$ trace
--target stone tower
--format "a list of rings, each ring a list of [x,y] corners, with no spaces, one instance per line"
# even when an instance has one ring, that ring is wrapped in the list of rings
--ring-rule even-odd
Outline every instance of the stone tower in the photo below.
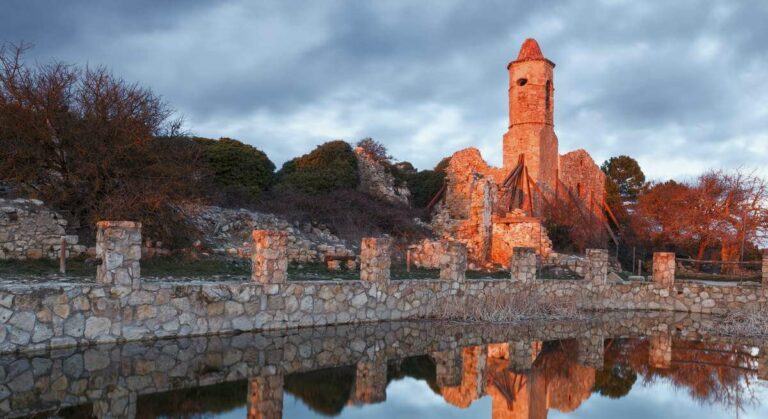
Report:
[[[503,158],[504,171],[508,173],[517,165],[520,154],[524,154],[526,166],[530,176],[544,192],[554,191],[557,179],[558,161],[558,141],[553,128],[554,98],[553,71],[555,64],[544,57],[536,40],[528,38],[523,44],[517,58],[508,65],[509,77],[509,131],[504,135]]]

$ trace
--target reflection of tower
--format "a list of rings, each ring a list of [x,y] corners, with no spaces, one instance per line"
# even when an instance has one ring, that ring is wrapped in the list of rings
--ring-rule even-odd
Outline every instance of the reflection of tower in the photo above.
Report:
[[[520,154],[524,155],[526,166],[532,179],[549,191],[553,191],[557,180],[558,158],[558,140],[553,128],[554,114],[554,96],[553,71],[555,64],[544,57],[535,39],[527,39],[523,44],[516,60],[508,64],[509,76],[509,130],[504,136],[503,155],[503,172],[508,173],[516,167]]]
[[[576,363],[577,349],[573,344],[565,350],[550,352],[544,351],[542,342],[520,341],[507,344],[492,344],[485,347],[464,348],[462,353],[464,368],[459,385],[439,388],[446,401],[458,407],[464,408],[487,393],[492,399],[492,419],[545,419],[551,407],[563,412],[575,411],[590,395],[594,385],[596,372],[594,368]],[[456,374],[454,369],[457,363],[442,353],[434,359],[445,359],[451,367],[439,370],[452,376]],[[595,341],[594,350],[602,349],[602,338],[598,336],[594,339],[582,339],[582,346],[587,341]],[[437,377],[437,382],[450,382],[450,377]],[[585,359],[601,358],[596,355]],[[593,352],[588,348],[587,353]]]

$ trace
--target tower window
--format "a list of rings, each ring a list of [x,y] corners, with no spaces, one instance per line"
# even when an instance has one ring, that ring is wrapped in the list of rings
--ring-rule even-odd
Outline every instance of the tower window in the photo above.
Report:
[[[518,79],[517,82],[516,82],[518,86],[523,86],[527,84],[528,80],[525,78],[522,78]]]
[[[547,80],[545,87],[545,108],[548,112],[550,110],[550,106],[551,86],[551,81]]]

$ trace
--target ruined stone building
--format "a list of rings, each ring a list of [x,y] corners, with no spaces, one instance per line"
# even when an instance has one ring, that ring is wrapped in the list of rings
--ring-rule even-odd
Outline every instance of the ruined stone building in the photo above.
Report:
[[[555,90],[553,77],[555,64],[543,55],[535,39],[527,39],[523,44],[517,58],[508,65],[509,79],[509,130],[503,135],[503,167],[489,167],[477,148],[466,148],[453,154],[447,169],[446,183],[430,205],[434,212],[433,225],[436,231],[446,238],[461,241],[467,244],[471,261],[476,264],[508,264],[513,247],[534,247],[539,255],[546,256],[551,252],[551,242],[542,223],[545,208],[558,202],[576,203],[578,209],[592,216],[603,218],[605,176],[586,151],[578,150],[559,155],[558,140],[554,130]]]

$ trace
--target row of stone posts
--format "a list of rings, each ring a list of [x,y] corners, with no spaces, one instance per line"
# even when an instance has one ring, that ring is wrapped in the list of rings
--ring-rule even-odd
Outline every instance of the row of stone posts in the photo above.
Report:
[[[140,287],[141,223],[126,221],[102,221],[97,223],[96,250],[102,261],[97,270],[97,282],[104,285],[129,287],[136,290]],[[253,230],[252,235],[252,282],[264,284],[278,284],[286,282],[288,261],[287,251],[288,237],[284,231]],[[391,238],[364,238],[361,246],[360,277],[362,281],[384,284],[390,280]],[[440,257],[440,279],[452,281],[465,281],[467,265],[467,248],[463,243],[445,242],[444,252]],[[537,272],[537,259],[535,249],[526,247],[514,247],[510,262],[511,279],[527,283],[535,281]],[[595,285],[606,284],[608,274],[608,252],[604,249],[586,249],[587,265],[584,279]],[[675,279],[675,254],[670,252],[656,252],[653,256],[652,281],[665,287],[673,287]],[[762,283],[768,287],[768,250],[764,250],[762,261]]]

